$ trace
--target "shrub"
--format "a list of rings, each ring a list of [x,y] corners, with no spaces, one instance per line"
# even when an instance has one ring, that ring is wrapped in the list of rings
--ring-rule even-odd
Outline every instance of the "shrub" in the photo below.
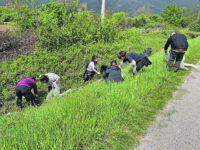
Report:
[[[4,22],[8,22],[13,20],[13,19],[10,9],[6,7],[0,6],[0,24],[2,24]]]
[[[19,5],[17,7],[13,9],[14,20],[21,31],[27,31],[32,28],[33,23],[36,15],[37,15],[37,12],[36,11],[31,9],[24,3],[19,3],[15,5]]]
[[[150,15],[149,18],[152,23],[152,21],[155,22],[160,23],[164,22],[164,20],[160,15],[156,14],[152,15]]]
[[[191,20],[189,17],[183,17],[181,20],[181,25],[182,27],[186,27],[190,24]]]
[[[189,29],[192,31],[200,32],[200,20],[198,20],[193,22],[189,25]]]
[[[123,12],[118,12],[120,13],[114,13],[112,17],[112,19],[115,25],[121,27],[123,27],[124,24],[124,27],[126,23],[126,19],[127,13]]]

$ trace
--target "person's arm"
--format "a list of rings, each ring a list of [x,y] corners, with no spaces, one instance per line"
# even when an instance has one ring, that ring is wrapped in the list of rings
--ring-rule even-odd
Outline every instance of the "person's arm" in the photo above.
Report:
[[[119,68],[122,68],[124,66],[124,62],[121,62],[119,66]]]
[[[56,82],[60,81],[60,77],[59,76],[56,80]]]
[[[36,82],[34,82],[36,81],[32,82],[32,86],[35,94],[36,96],[38,93]]]
[[[167,54],[167,50],[171,42],[171,38],[169,38],[166,43],[164,47],[165,53],[166,54]]]
[[[100,74],[98,71],[97,72],[95,68],[92,68],[92,69],[95,73]]]
[[[131,64],[133,65],[133,73],[136,73],[136,68],[137,68],[135,60],[132,60]]]

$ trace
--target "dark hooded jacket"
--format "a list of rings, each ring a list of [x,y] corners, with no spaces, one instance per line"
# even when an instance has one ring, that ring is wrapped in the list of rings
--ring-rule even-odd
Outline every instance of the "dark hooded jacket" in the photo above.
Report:
[[[119,67],[115,66],[111,66],[109,67],[108,67],[105,73],[105,80],[108,81],[121,82],[125,80],[123,79],[121,73],[121,69]]]

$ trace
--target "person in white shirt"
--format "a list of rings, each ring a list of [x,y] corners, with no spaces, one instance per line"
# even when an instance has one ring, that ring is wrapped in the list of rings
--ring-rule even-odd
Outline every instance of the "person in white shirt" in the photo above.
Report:
[[[86,70],[84,74],[84,82],[86,82],[93,79],[94,75],[96,74],[100,75],[101,74],[97,71],[97,67],[96,66],[98,61],[98,57],[94,55],[93,57],[92,55],[92,59],[88,66],[87,65]]]

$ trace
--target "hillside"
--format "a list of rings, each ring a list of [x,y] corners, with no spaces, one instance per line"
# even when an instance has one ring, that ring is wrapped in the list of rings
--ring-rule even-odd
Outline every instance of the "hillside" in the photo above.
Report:
[[[118,11],[128,12],[129,14],[133,14],[134,10],[135,10],[143,6],[147,6],[151,8],[152,9],[154,13],[161,13],[161,11],[167,6],[165,5],[175,4],[179,5],[182,7],[191,7],[195,12],[198,1],[198,0],[160,0],[106,0],[106,6],[110,8],[112,12],[120,12]],[[92,9],[96,12],[99,12],[101,7],[101,0],[80,0],[81,3],[87,3],[88,9]]]
[[[122,12],[127,12],[131,15],[132,15],[134,11],[141,7],[146,6],[153,10],[154,13],[160,14],[163,9],[168,5],[173,4],[179,5],[182,7],[191,7],[195,12],[196,10],[196,8],[199,1],[197,0],[106,0],[106,7],[109,7],[113,13],[115,12],[124,11]],[[101,8],[101,0],[80,0],[80,3],[87,3],[87,8],[89,9],[93,9],[95,13],[96,12],[99,12]],[[41,6],[41,4],[45,4],[50,2],[50,0],[35,0],[35,2],[37,6]],[[1,0],[0,1],[0,6],[1,6],[6,3]]]

